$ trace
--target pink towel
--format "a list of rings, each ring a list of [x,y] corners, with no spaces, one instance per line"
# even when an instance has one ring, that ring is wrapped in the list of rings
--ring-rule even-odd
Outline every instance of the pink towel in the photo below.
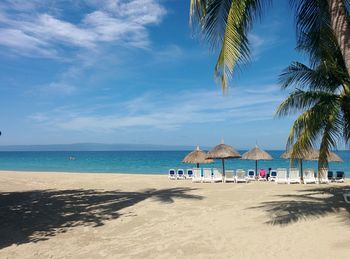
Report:
[[[266,175],[266,171],[263,169],[262,168],[259,172],[260,177],[265,177]]]

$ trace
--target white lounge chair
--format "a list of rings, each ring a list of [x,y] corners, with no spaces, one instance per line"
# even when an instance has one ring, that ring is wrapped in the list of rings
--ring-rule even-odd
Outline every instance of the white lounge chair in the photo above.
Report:
[[[267,181],[267,178],[266,177],[258,176],[258,181]]]
[[[176,170],[174,169],[169,169],[168,174],[169,179],[174,180],[176,180]]]
[[[247,177],[249,181],[255,181],[256,179],[256,174],[255,170],[251,169],[249,169],[248,172],[248,176]]]
[[[216,168],[214,168],[213,171],[213,179],[212,177],[213,182],[223,182],[223,177],[221,172]]]
[[[321,185],[323,183],[328,184],[330,182],[328,178],[328,169],[326,168],[321,168],[319,171],[319,176],[318,180]]]
[[[195,183],[202,182],[202,173],[200,168],[194,168],[193,171],[192,183],[193,182]]]
[[[193,177],[193,169],[187,169],[186,172],[186,177],[184,178],[188,179],[192,179]]]
[[[291,168],[290,167],[289,172],[288,184],[295,183],[299,183],[300,185],[301,181],[300,174],[298,169],[296,168]]]
[[[342,171],[337,171],[336,174],[334,181],[338,183],[342,183],[345,182],[345,173]]]
[[[275,181],[277,176],[277,171],[275,170],[271,170],[270,175],[268,180],[271,181]]]
[[[203,171],[203,175],[202,182],[209,183],[207,182],[211,183],[213,179],[212,176],[212,169],[210,168],[204,168]]]
[[[241,182],[246,183],[248,182],[247,178],[246,173],[245,171],[241,169],[237,169],[236,171],[235,182],[237,183]]]
[[[316,183],[317,181],[315,177],[315,174],[313,169],[305,169],[304,172],[303,179],[303,183],[305,184],[312,183]]]
[[[185,177],[184,170],[182,169],[178,169],[177,172],[177,179],[181,179],[181,180],[185,179]]]
[[[228,182],[235,182],[235,180],[234,171],[232,170],[226,170],[225,173],[224,181],[225,183]]]
[[[282,183],[288,183],[287,173],[287,169],[283,168],[278,168],[277,171],[277,175],[275,181],[277,184]]]
[[[328,175],[327,173],[329,182],[334,182],[335,181],[335,177],[333,171],[329,171],[328,169]]]

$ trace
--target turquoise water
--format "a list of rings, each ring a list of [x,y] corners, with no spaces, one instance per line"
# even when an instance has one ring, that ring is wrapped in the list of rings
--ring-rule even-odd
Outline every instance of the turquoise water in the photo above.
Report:
[[[54,152],[0,152],[0,170],[42,171],[86,172],[95,172],[114,173],[118,172],[131,173],[143,173],[166,174],[169,168],[191,168],[193,165],[180,163],[181,161],[188,153],[188,151],[100,151],[68,152],[62,151]],[[283,151],[268,151],[273,156],[274,160],[268,161],[259,161],[258,167],[268,169],[268,168],[289,167],[289,161],[279,158]],[[342,158],[345,163],[330,163],[329,168],[333,170],[343,170],[350,176],[350,151],[339,151],[337,152]],[[235,169],[239,168],[246,169],[255,168],[255,162],[236,159],[226,160],[225,165],[227,169]],[[309,167],[317,169],[317,162],[304,161],[304,168]],[[204,167],[221,167],[221,161],[217,161],[213,164],[202,165]],[[69,157],[75,157],[75,160],[70,160]],[[240,151],[241,154],[245,151]]]

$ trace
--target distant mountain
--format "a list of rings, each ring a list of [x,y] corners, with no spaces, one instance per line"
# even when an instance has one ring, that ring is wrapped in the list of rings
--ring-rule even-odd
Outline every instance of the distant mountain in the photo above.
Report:
[[[60,144],[38,145],[6,145],[0,146],[0,151],[167,151],[188,150],[192,150],[196,147],[192,146],[180,146],[162,145],[140,144],[113,144],[91,143],[77,143],[73,144]]]

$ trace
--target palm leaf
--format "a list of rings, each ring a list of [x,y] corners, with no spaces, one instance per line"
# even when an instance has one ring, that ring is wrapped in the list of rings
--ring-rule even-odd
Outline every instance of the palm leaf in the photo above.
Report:
[[[336,147],[337,140],[341,138],[342,130],[342,122],[339,111],[339,98],[334,98],[326,102],[320,102],[318,103],[298,117],[294,123],[289,136],[287,146],[288,148],[293,147],[292,156],[297,156],[302,154],[306,151],[314,148],[318,141],[321,141],[319,161],[320,168],[321,167],[327,166],[327,161],[328,153],[332,147]]]
[[[282,102],[278,107],[276,113],[276,117],[283,117],[298,112],[302,112],[307,110],[317,105],[325,105],[329,102],[335,101],[338,97],[337,95],[332,93],[320,91],[305,91],[298,89],[290,94],[285,101]]]
[[[320,153],[318,163],[319,169],[323,167],[328,167],[328,156],[331,149],[336,147],[337,145],[338,140],[341,139],[342,135],[342,127],[343,125],[338,108],[339,108],[336,104],[332,109],[328,110],[327,116],[325,119],[325,124],[323,129],[321,142],[320,145]]]
[[[223,90],[227,89],[229,80],[232,76],[234,69],[238,63],[247,62],[250,54],[248,37],[247,36],[252,24],[255,19],[261,17],[262,12],[264,7],[272,1],[269,0],[191,0],[190,15],[191,13],[191,22],[196,21],[209,44],[214,49],[219,48],[220,50],[215,70],[215,76],[220,80]]]

